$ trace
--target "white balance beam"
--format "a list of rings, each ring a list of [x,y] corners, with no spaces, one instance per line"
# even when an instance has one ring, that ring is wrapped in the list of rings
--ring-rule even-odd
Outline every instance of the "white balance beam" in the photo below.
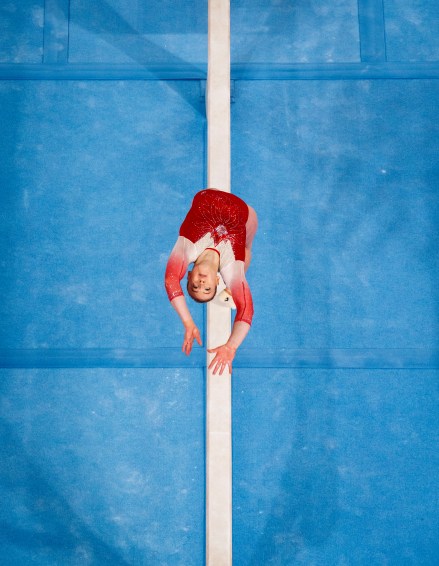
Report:
[[[220,377],[207,370],[206,479],[206,566],[232,566],[232,455],[231,432],[231,374],[225,372]],[[206,95],[208,162],[208,187],[230,192],[231,167],[230,160],[230,0],[208,0],[208,73]],[[214,348],[227,342],[231,331],[231,310],[208,302],[207,313],[207,348]],[[207,354],[207,366],[214,356]]]

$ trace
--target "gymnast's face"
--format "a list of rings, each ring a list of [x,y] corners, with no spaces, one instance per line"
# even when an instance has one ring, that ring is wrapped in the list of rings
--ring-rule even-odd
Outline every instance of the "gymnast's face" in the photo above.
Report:
[[[219,283],[219,278],[216,270],[202,264],[201,266],[195,265],[192,270],[188,272],[188,284],[187,286],[188,292],[193,299],[200,302],[206,302],[211,300],[215,296],[218,283]]]

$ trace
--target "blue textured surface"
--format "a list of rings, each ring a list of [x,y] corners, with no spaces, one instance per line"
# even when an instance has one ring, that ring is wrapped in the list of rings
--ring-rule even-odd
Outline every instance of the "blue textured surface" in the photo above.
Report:
[[[232,1],[232,58],[236,76],[330,79],[334,80],[235,81],[232,111],[232,189],[257,208],[260,223],[249,278],[255,301],[255,322],[237,362],[233,378],[234,523],[233,550],[235,565],[436,566],[438,554],[438,439],[439,256],[438,228],[439,81],[424,78],[438,75],[437,1],[433,0],[247,1]],[[207,3],[203,0],[184,2],[70,1],[22,2],[11,0],[0,7],[0,59],[3,77],[45,78],[50,80],[0,80],[0,357],[1,421],[0,495],[3,502],[0,535],[0,562],[6,566],[197,565],[204,564],[204,427],[205,413],[204,352],[199,346],[189,359],[179,352],[183,333],[163,290],[163,274],[167,257],[194,192],[204,186],[206,175],[204,84],[197,80],[152,81],[170,71],[183,78],[203,77],[207,48]],[[204,330],[204,307],[191,306],[196,322]],[[414,77],[418,69],[422,80],[384,80],[393,76]],[[122,75],[127,80],[91,81],[89,77],[114,78]]]
[[[248,277],[254,288],[257,315],[252,332],[252,345],[297,348],[435,347],[438,343],[438,312],[439,240],[438,229],[439,201],[438,184],[439,124],[437,119],[439,88],[438,81],[261,82],[243,81],[236,86],[236,102],[232,108],[233,189],[262,212],[254,258]]]
[[[331,0],[299,2],[295,0],[271,0],[255,2],[254,0],[236,0],[231,3],[231,30],[232,62],[244,62],[248,63],[263,62],[291,63],[296,62],[322,62],[347,61],[354,62],[359,60],[359,41],[357,0]]]
[[[147,62],[151,63],[182,62],[202,63],[207,61],[207,3],[203,0],[187,0],[177,3],[172,0],[150,0],[146,3],[135,0],[95,0],[92,4],[85,0],[71,0],[71,15],[70,62],[106,62],[110,63],[131,62]]]
[[[434,0],[413,0],[409,2],[401,2],[397,0],[385,0],[386,31],[387,49],[388,59],[392,61],[410,60],[415,61],[439,61],[439,4]]]
[[[0,490],[2,502],[0,540],[2,565],[93,564],[200,565],[204,558],[204,378],[202,370],[96,370],[0,371],[2,456],[0,466]]]
[[[21,63],[38,63],[42,62],[43,48],[44,12],[44,0],[20,0],[20,2],[16,1],[6,1],[1,3],[0,8],[0,62]]]
[[[437,501],[438,435],[437,418],[439,406],[438,371],[412,372],[388,371],[365,372],[345,371],[287,371],[240,370],[235,372],[233,385],[234,411],[234,565],[255,565],[374,565],[391,564],[433,566],[439,554]]]
[[[163,293],[163,272],[169,252],[178,234],[177,220],[183,216],[190,201],[193,188],[203,186],[205,118],[200,117],[199,87],[198,83],[165,83],[19,82],[0,84],[0,122],[7,127],[1,141],[3,159],[0,164],[2,187],[1,236],[8,244],[7,253],[2,258],[1,344],[5,347],[25,348],[48,347],[138,347],[174,345],[176,329],[162,314],[171,310]],[[170,198],[172,206],[163,205]],[[197,320],[201,323],[201,309]]]

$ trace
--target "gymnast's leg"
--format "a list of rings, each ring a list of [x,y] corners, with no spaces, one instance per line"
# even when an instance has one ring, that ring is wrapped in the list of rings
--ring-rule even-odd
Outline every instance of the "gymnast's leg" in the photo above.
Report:
[[[248,206],[249,211],[249,215],[246,224],[246,233],[245,256],[245,271],[246,273],[251,262],[253,241],[258,227],[258,222],[257,215],[254,209],[250,206]]]
[[[248,206],[249,212],[248,218],[246,224],[246,233],[245,254],[244,267],[246,273],[251,263],[253,242],[258,226],[258,221],[256,211],[250,206]],[[226,288],[218,295],[218,303],[236,310],[236,307],[230,290]]]

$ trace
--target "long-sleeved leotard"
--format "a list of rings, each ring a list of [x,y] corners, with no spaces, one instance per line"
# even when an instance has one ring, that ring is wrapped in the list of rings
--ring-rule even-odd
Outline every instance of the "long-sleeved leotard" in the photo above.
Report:
[[[180,296],[184,295],[180,283],[187,271],[188,265],[196,260],[205,249],[214,249],[219,253],[220,259],[219,269],[225,283],[230,290],[237,309],[235,322],[245,322],[250,325],[253,317],[253,304],[250,289],[245,277],[245,264],[246,224],[249,213],[248,207],[244,201],[235,195],[212,189],[206,189],[196,194],[193,200],[192,205],[180,229],[179,236],[168,261],[165,277],[165,284],[170,302]]]

